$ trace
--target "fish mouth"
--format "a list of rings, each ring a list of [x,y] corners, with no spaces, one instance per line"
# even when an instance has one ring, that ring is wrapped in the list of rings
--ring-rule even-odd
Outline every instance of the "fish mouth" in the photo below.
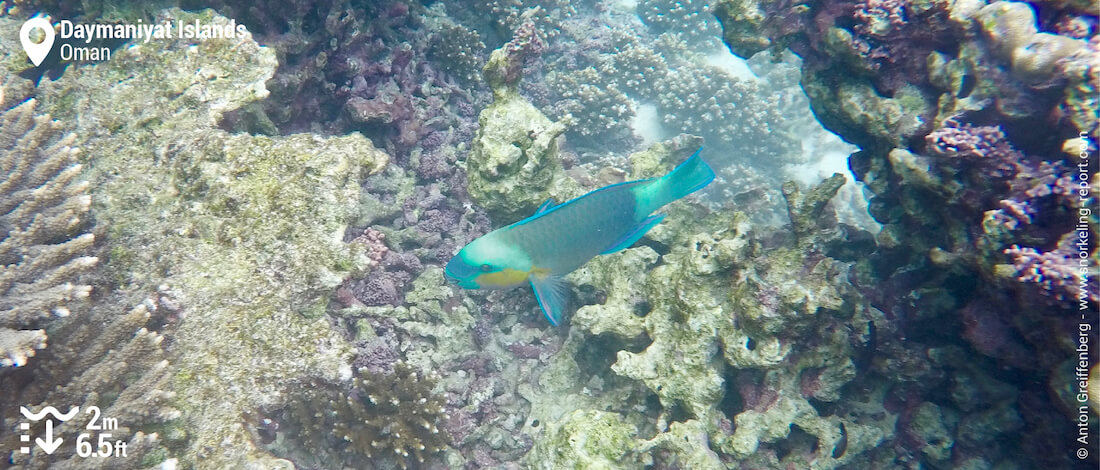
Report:
[[[454,279],[452,282],[453,284],[465,289],[477,289],[480,287],[476,282],[472,281]]]
[[[446,269],[444,274],[445,280],[447,284],[454,285],[462,288],[469,289],[478,289],[480,286],[475,282],[470,280],[466,280],[460,279],[452,275],[449,271],[449,269]]]

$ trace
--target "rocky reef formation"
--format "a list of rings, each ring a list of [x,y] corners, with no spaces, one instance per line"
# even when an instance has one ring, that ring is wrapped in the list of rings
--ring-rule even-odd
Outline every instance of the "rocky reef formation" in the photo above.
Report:
[[[608,291],[606,301],[581,306],[573,317],[574,333],[603,343],[610,374],[642,383],[657,400],[654,421],[641,421],[639,437],[618,449],[643,462],[698,468],[721,468],[734,462],[768,467],[789,465],[823,469],[867,461],[864,452],[893,437],[896,414],[865,412],[882,405],[882,391],[870,393],[861,407],[841,398],[840,388],[857,377],[856,363],[867,331],[851,330],[851,324],[865,324],[873,314],[848,279],[855,263],[834,258],[845,253],[829,243],[839,238],[832,217],[818,210],[814,225],[798,237],[763,237],[754,233],[744,214],[705,216],[708,231],[700,233],[675,227],[690,226],[691,214],[672,212],[665,230],[652,236],[671,248],[661,256],[649,247],[630,248],[618,256],[596,259],[572,275],[580,289],[591,288]],[[833,197],[843,179],[839,177],[804,196],[791,186],[792,215],[804,220]],[[553,448],[568,445],[548,429],[535,444]],[[604,428],[594,422],[576,426],[580,430]],[[637,410],[618,410],[637,420]]]
[[[531,21],[518,29],[515,39],[493,52],[484,70],[486,80],[493,89],[494,101],[482,111],[479,117],[479,127],[467,164],[470,197],[499,220],[517,220],[531,213],[553,194],[570,196],[576,192],[561,188],[572,183],[565,175],[560,162],[558,138],[566,129],[563,124],[551,121],[518,93],[525,61],[537,57],[545,46]]]
[[[171,41],[116,49],[110,63],[71,65],[33,86],[20,55],[4,46],[6,109],[32,95],[36,101],[6,113],[15,132],[44,137],[32,153],[14,144],[19,160],[80,162],[79,178],[67,179],[71,163],[53,164],[42,182],[57,181],[59,210],[75,200],[80,223],[50,235],[48,247],[94,236],[42,264],[53,270],[85,255],[100,259],[95,269],[71,273],[73,286],[92,286],[85,306],[71,302],[69,318],[0,319],[0,332],[49,337],[49,346],[21,367],[0,368],[0,379],[17,391],[0,405],[5,420],[17,404],[94,404],[124,422],[134,458],[117,466],[310,468],[341,463],[379,467],[789,468],[990,467],[1018,460],[1052,468],[1068,462],[1037,449],[1070,434],[1060,408],[1073,403],[1069,300],[1088,293],[1074,267],[1074,220],[1095,240],[1096,215],[1077,218],[1075,157],[1095,153],[1095,76],[1095,19],[1078,4],[846,2],[718,2],[727,44],[739,54],[789,47],[802,57],[802,83],[820,120],[860,147],[851,165],[875,194],[874,215],[886,227],[877,237],[834,220],[840,175],[810,187],[780,183],[780,170],[801,162],[796,127],[782,117],[799,103],[788,94],[798,70],[750,62],[760,81],[738,79],[689,50],[715,32],[701,2],[639,1],[640,21],[599,2],[331,2],[213,4],[254,33],[241,40]],[[560,201],[612,182],[662,175],[701,145],[722,175],[723,202],[678,201],[665,209],[669,216],[633,248],[594,260],[571,275],[573,305],[564,328],[549,328],[529,290],[462,292],[445,283],[441,266],[460,246],[495,227],[528,215],[548,197]],[[640,151],[631,120],[649,112],[669,133],[690,132]],[[224,23],[216,13],[172,10],[146,18]],[[17,462],[34,467],[75,465],[68,455],[33,455]],[[752,224],[764,207],[778,208],[784,226],[768,230]],[[22,345],[9,355],[14,365],[28,355]]]
[[[856,175],[874,193],[870,213],[883,225],[867,276],[857,283],[886,321],[876,323],[883,362],[875,362],[876,373],[893,382],[922,384],[906,393],[901,427],[907,434],[892,451],[935,465],[992,465],[1019,457],[1037,466],[1065,466],[1074,463],[1065,435],[1073,434],[1077,403],[1063,399],[1064,367],[1075,361],[1078,331],[1086,328],[1080,341],[1095,341],[1096,320],[1097,296],[1095,287],[1085,284],[1084,269],[1097,272],[1096,244],[1073,245],[1079,239],[1095,240],[1100,226],[1095,212],[1097,163],[1097,90],[1100,85],[1095,13],[1074,2],[814,2],[798,8],[786,2],[722,1],[716,7],[730,50],[745,57],[766,49],[790,48],[803,59],[802,84],[821,123],[862,149],[848,160]],[[981,384],[998,390],[998,401],[976,407],[968,392],[953,391],[951,397],[931,398],[945,384]],[[971,356],[1014,372],[1014,379],[967,367],[944,370],[942,366]],[[993,436],[971,432],[979,421],[990,431],[1017,436],[1010,445],[992,445]],[[954,441],[954,447],[903,444]],[[1004,393],[1005,381],[1019,393]]]

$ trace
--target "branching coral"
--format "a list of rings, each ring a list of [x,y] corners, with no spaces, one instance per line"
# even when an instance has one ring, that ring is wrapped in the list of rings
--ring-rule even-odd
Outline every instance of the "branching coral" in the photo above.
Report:
[[[644,0],[637,3],[636,9],[639,15],[647,25],[657,34],[668,32],[678,35],[687,42],[694,45],[700,44],[710,46],[721,33],[720,27],[714,17],[710,2],[703,0]]]
[[[40,359],[5,379],[12,382],[11,395],[0,406],[5,428],[10,430],[0,442],[11,451],[11,462],[24,468],[120,468],[143,468],[142,461],[148,456],[154,462],[165,459],[164,446],[180,436],[162,436],[150,431],[181,415],[173,403],[176,395],[171,388],[172,369],[168,361],[162,334],[147,328],[153,327],[152,314],[168,315],[173,301],[170,293],[163,293],[155,300],[151,299],[123,314],[118,314],[119,303],[114,300],[102,301],[81,315],[68,318],[51,330],[51,346]],[[119,426],[113,435],[127,442],[127,455],[105,459],[89,460],[76,454],[77,446],[65,446],[49,455],[36,448],[29,454],[19,454],[16,436],[24,433],[17,430],[20,404],[36,411],[48,405],[64,410],[79,406],[81,418],[58,424],[54,435],[74,436],[83,431],[89,406],[99,407],[103,416],[116,419]]]
[[[562,97],[551,107],[554,118],[569,121],[573,132],[588,141],[597,140],[603,145],[612,145],[623,148],[632,148],[634,137],[631,123],[635,113],[629,97],[612,84],[601,86],[598,72],[593,67],[570,73],[549,75],[547,83],[552,92]]]
[[[76,277],[95,265],[99,259],[87,255],[94,240],[92,233],[82,233],[90,205],[86,182],[77,180],[82,167],[76,161],[78,150],[72,147],[75,136],[58,136],[60,124],[51,120],[49,115],[35,115],[36,101],[32,99],[0,115],[0,174],[4,175],[0,182],[0,314],[0,367],[24,365],[36,351],[46,346],[46,333],[40,328],[49,325],[49,319],[70,316],[69,304],[87,297],[91,287],[72,283]]]
[[[235,38],[165,39],[156,45],[119,48],[109,61],[69,68],[56,80],[42,82],[36,91],[40,106],[70,128],[85,158],[84,175],[91,182],[92,206],[106,254],[102,277],[124,297],[166,288],[174,293],[175,310],[155,317],[144,333],[134,324],[121,336],[111,332],[96,348],[124,347],[134,335],[133,357],[114,363],[121,376],[108,376],[110,392],[97,392],[105,401],[117,394],[139,410],[118,409],[119,415],[136,415],[144,402],[115,385],[142,378],[141,369],[158,370],[137,358],[155,359],[154,350],[136,348],[155,341],[165,323],[173,324],[165,339],[173,356],[164,373],[170,378],[162,390],[175,394],[172,404],[180,416],[156,429],[182,466],[243,467],[254,464],[270,468],[288,464],[256,448],[241,423],[243,413],[276,402],[283,383],[304,376],[335,377],[352,349],[320,316],[345,273],[370,263],[357,246],[341,239],[355,212],[362,178],[384,167],[389,158],[358,133],[329,138],[313,135],[271,137],[227,133],[216,126],[224,114],[268,95],[265,84],[277,67],[275,53],[246,34]],[[227,26],[230,20],[209,10],[193,13],[175,9],[161,12],[159,20]],[[105,312],[83,326],[97,332],[107,324]],[[58,345],[52,332],[47,355]]]
[[[1017,279],[1022,282],[1037,284],[1047,294],[1060,301],[1067,299],[1079,299],[1100,303],[1100,293],[1093,289],[1089,289],[1088,279],[1082,271],[1082,266],[1087,270],[1092,267],[1088,261],[1081,262],[1077,250],[1069,243],[1049,252],[1041,252],[1033,248],[1014,245],[1004,250],[1005,254],[1011,257],[1017,274]],[[1073,240],[1067,236],[1067,241]]]
[[[425,23],[435,23],[429,40],[428,59],[438,64],[450,74],[468,83],[475,83],[481,79],[480,69],[484,64],[486,47],[478,31],[470,29],[455,22],[444,15],[437,16],[426,16]],[[442,9],[443,4],[439,2],[432,10]]]
[[[450,437],[438,427],[448,416],[444,413],[442,397],[432,392],[439,377],[424,374],[404,362],[394,363],[392,373],[372,372],[363,367],[351,380],[350,387],[328,382],[313,382],[296,394],[286,409],[286,421],[293,429],[297,439],[313,453],[327,449],[337,451],[350,464],[362,458],[392,460],[401,468],[418,468],[430,456],[445,448]]]

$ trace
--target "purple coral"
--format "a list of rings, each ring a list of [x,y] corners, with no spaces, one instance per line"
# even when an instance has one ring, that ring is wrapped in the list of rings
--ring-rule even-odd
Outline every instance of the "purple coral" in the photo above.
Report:
[[[364,246],[366,250],[366,256],[376,264],[380,264],[389,251],[384,242],[385,238],[385,234],[373,228],[366,228],[360,236],[357,237],[351,242],[360,244]]]
[[[1064,250],[1060,247],[1054,251],[1042,252],[1033,248],[1013,245],[1003,251],[1011,257],[1017,273],[1017,281],[1039,285],[1042,289],[1043,293],[1059,300],[1084,298],[1092,302],[1100,301],[1100,294],[1094,289],[1088,289],[1087,278],[1084,273],[1093,268],[1088,258],[1080,258],[1069,250]]]
[[[539,56],[547,48],[532,21],[526,21],[515,30],[512,40],[507,43],[500,49],[502,56],[497,60],[491,59],[484,72],[489,83],[495,85],[505,85],[511,87],[517,86],[521,78],[525,65]]]
[[[945,126],[930,133],[925,139],[931,154],[956,160],[948,161],[948,165],[959,167],[966,166],[979,168],[980,176],[984,178],[1004,179],[1013,177],[1020,171],[1019,167],[1024,160],[1024,155],[1012,148],[1000,126],[975,126],[968,124],[962,124],[949,120]]]
[[[394,364],[403,359],[397,349],[397,340],[392,333],[361,341],[356,344],[356,353],[353,365],[357,370],[365,369],[374,374],[387,373],[392,373]]]

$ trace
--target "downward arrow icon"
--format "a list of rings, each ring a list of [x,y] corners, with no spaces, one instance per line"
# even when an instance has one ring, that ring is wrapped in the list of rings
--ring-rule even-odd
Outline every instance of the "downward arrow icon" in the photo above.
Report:
[[[53,438],[53,426],[52,419],[47,419],[45,429],[45,441],[41,438],[36,438],[36,442],[40,448],[48,454],[52,454],[60,446],[63,441],[63,439],[59,437],[55,440]]]

